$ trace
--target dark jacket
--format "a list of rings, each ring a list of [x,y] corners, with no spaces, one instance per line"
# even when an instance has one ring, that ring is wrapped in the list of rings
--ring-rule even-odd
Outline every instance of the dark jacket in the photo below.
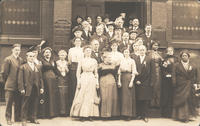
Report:
[[[100,36],[95,33],[94,34],[91,38],[92,39],[97,39],[99,42],[99,51],[102,51],[103,48],[108,47],[108,38],[104,35],[103,34]]]
[[[92,51],[91,56],[92,58],[97,59],[95,60],[99,63],[98,64],[102,62],[101,57],[101,55],[98,51],[98,56],[96,55],[94,51]]]
[[[197,80],[197,70],[195,66],[190,63],[189,62],[190,68],[187,72],[184,68],[182,63],[180,62],[176,64],[175,67],[173,74],[173,79],[172,77],[174,89],[174,98],[173,102],[175,107],[182,105],[194,96],[194,89],[193,84],[196,84]]]
[[[152,98],[153,90],[151,84],[150,86],[151,78],[151,62],[150,58],[146,56],[144,60],[141,65],[140,59],[139,57],[137,61],[136,59],[136,63],[137,69],[139,74],[135,77],[135,81],[134,82],[140,81],[142,83],[139,85],[136,84],[136,99],[139,100],[151,100]]]
[[[20,66],[20,65],[24,63],[23,59],[20,56],[17,60],[13,55],[9,55],[11,56],[6,57],[3,63],[1,73],[3,77],[5,84],[5,90],[16,91],[18,86],[17,87],[18,74]]]
[[[20,91],[25,90],[25,96],[30,96],[31,94],[33,85],[36,85],[38,91],[38,95],[39,95],[40,89],[44,89],[43,79],[42,78],[42,74],[40,68],[36,66],[37,70],[35,71],[32,70],[28,63],[25,64],[20,67],[18,79],[18,90]]]

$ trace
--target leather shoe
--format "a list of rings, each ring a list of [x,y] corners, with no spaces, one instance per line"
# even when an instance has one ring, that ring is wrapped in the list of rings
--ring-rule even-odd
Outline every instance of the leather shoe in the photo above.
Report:
[[[144,117],[143,120],[145,123],[148,123],[149,120],[147,120],[149,119]]]
[[[29,122],[36,124],[40,124],[38,120],[32,120]]]
[[[12,123],[9,119],[7,122],[7,125],[12,125]]]

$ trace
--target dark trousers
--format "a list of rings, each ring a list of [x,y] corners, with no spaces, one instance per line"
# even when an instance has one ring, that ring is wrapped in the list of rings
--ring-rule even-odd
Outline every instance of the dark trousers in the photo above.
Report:
[[[25,122],[28,118],[32,120],[38,119],[37,118],[38,106],[39,98],[37,88],[35,85],[32,87],[32,91],[30,96],[23,96],[22,104],[21,113],[21,117],[22,121],[24,121]]]
[[[147,100],[137,100],[136,105],[137,103],[137,116],[146,117],[148,116],[149,105],[149,101]]]
[[[5,117],[6,115],[6,120],[10,121],[12,117],[12,106],[14,102],[14,120],[16,121],[20,121],[20,117],[21,105],[21,100],[22,98],[19,92],[17,91],[10,91],[6,90],[5,92],[6,104],[6,110]]]

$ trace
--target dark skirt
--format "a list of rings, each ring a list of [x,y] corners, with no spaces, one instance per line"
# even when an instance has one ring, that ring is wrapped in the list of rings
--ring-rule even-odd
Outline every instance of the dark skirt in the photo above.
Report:
[[[101,76],[100,81],[100,92],[101,102],[100,113],[101,117],[115,117],[120,115],[119,103],[118,98],[117,86],[116,81],[113,75],[114,74],[108,74],[104,76]]]
[[[67,76],[63,77],[64,76],[59,76],[58,81],[59,95],[60,107],[59,111],[60,109],[60,114],[63,115],[69,115],[70,110],[69,105],[70,104],[69,97],[69,81]]]
[[[44,93],[40,98],[40,103],[42,98],[44,101],[44,103],[39,105],[39,113],[38,113],[40,118],[50,118],[55,117],[59,115],[59,95],[58,82],[54,73],[52,72],[54,71],[49,71],[45,72],[43,77],[44,83]]]
[[[69,75],[70,79],[68,80],[70,80],[69,87],[70,88],[69,95],[69,100],[70,98],[69,102],[70,101],[69,105],[70,103],[70,108],[71,108],[74,98],[76,90],[77,83],[77,79],[76,75],[78,63],[74,62],[72,62],[72,63],[69,68],[70,68]]]
[[[163,117],[171,117],[172,113],[173,99],[173,91],[172,78],[168,78],[164,77],[162,82],[161,89],[161,113]]]
[[[154,107],[159,108],[160,106],[161,89],[161,72],[160,68],[159,63],[154,61],[152,68],[152,73],[151,71],[152,78],[151,76],[151,81],[153,88],[153,97],[151,101],[151,107]]]
[[[121,114],[122,116],[135,117],[136,115],[136,104],[135,91],[135,87],[134,84],[132,88],[129,88],[129,84],[132,77],[132,74],[128,72],[122,72],[121,77],[121,85],[122,83],[121,92]]]

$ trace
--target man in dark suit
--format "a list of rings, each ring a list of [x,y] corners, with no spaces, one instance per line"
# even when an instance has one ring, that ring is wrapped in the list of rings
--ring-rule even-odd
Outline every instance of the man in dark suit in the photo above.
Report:
[[[99,42],[99,50],[102,51],[102,49],[106,47],[107,45],[108,47],[108,39],[104,34],[104,28],[100,25],[99,24],[96,28],[96,31],[91,38],[91,41],[93,39],[97,39]]]
[[[97,60],[98,64],[102,62],[101,57],[101,53],[99,51],[99,41],[96,39],[94,39],[91,41],[92,49],[91,57]]]
[[[137,75],[135,79],[136,87],[136,92],[137,110],[137,115],[139,119],[143,119],[146,122],[148,122],[147,115],[148,110],[149,102],[152,98],[152,88],[150,84],[151,75],[150,77],[151,71],[151,67],[150,67],[151,62],[150,58],[146,56],[146,50],[147,50],[145,46],[143,45],[142,44],[139,48],[140,54],[138,60],[136,60],[136,64],[137,68],[139,74]]]
[[[22,58],[19,57],[21,50],[21,45],[19,44],[14,44],[13,46],[12,53],[10,56],[6,57],[4,61],[2,66],[2,70],[1,72],[3,76],[5,83],[5,89],[6,107],[6,113],[5,115],[7,122],[8,125],[12,125],[11,119],[12,115],[12,107],[13,103],[15,103],[14,110],[14,117],[16,122],[20,121],[20,114],[21,102],[21,98],[20,94],[17,89],[18,85],[17,84],[17,80],[19,68],[20,66],[23,62]]]
[[[89,42],[91,37],[90,24],[86,21],[84,21],[83,20],[82,25],[83,30],[82,37],[85,41],[85,44],[91,44]]]
[[[148,50],[152,49],[150,47],[152,39],[153,41],[152,30],[152,26],[150,24],[146,24],[148,25],[145,25],[145,33],[139,36],[143,38],[144,42],[144,44],[147,48],[147,50]]]
[[[144,30],[139,27],[140,24],[139,19],[135,18],[134,20],[133,18],[132,25],[133,25],[131,29],[128,29],[131,31],[132,30],[137,32],[139,37],[140,35],[144,34]]]
[[[39,67],[34,63],[34,56],[35,54],[31,51],[29,52],[27,52],[27,63],[21,66],[19,71],[18,82],[18,89],[21,93],[23,96],[22,106],[21,110],[22,126],[26,126],[26,123],[28,115],[31,117],[31,123],[39,124],[40,123],[36,120],[37,118],[37,112],[38,108],[39,96],[40,92],[42,95],[44,91],[44,87],[42,78],[42,74]],[[29,112],[31,113],[28,113]]]

